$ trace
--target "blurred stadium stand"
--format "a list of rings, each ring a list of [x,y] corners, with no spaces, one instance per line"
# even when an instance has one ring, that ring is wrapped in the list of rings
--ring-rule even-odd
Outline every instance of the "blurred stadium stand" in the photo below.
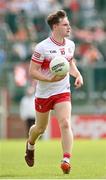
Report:
[[[20,100],[24,94],[26,88],[30,85],[35,85],[28,75],[28,67],[32,52],[34,47],[37,43],[45,38],[49,35],[49,28],[45,22],[45,18],[49,12],[59,9],[63,9],[67,12],[72,28],[72,38],[76,44],[76,49],[75,54],[76,62],[84,78],[84,86],[80,89],[76,91],[73,85],[74,79],[71,77],[70,79],[71,83],[73,107],[73,115],[80,114],[106,114],[106,79],[105,81],[106,73],[106,0],[86,0],[86,4],[84,0],[38,0],[40,1],[32,0],[21,0],[21,4],[19,0],[0,0],[0,129],[6,129],[1,127],[4,125],[5,127],[5,118],[12,119],[13,123],[14,115],[19,118],[19,106]],[[5,131],[1,132],[0,137],[5,137]],[[19,126],[19,122],[21,121],[20,118],[17,124],[17,129]],[[24,131],[21,135],[22,137],[26,135]],[[16,130],[22,132],[23,128],[19,129],[21,130]],[[15,137],[19,137],[19,132],[18,135],[14,135]],[[4,124],[1,124],[3,120]],[[22,127],[24,126],[22,123]]]

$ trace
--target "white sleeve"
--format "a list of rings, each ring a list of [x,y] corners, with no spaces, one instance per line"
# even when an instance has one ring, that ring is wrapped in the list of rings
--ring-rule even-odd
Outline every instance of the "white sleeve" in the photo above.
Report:
[[[42,64],[44,59],[44,57],[43,48],[41,44],[39,44],[41,43],[37,44],[33,53],[32,56],[31,60],[37,63]]]

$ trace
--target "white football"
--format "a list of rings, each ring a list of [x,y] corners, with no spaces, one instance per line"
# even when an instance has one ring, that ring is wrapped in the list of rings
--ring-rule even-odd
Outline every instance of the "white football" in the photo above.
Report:
[[[53,74],[61,76],[62,75],[64,75],[68,73],[69,71],[69,62],[68,61],[65,57],[61,56],[56,56],[55,58],[51,60],[50,65],[50,69]]]

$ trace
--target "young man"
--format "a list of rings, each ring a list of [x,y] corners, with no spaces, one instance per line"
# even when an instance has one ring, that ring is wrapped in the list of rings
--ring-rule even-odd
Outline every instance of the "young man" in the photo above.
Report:
[[[71,120],[71,104],[70,91],[69,74],[75,77],[75,85],[78,89],[83,83],[83,79],[75,64],[73,57],[75,48],[74,42],[66,38],[70,35],[71,28],[70,27],[69,21],[64,10],[60,10],[55,13],[48,15],[47,21],[51,29],[51,36],[39,43],[36,47],[31,59],[29,71],[32,78],[37,79],[38,83],[36,89],[35,105],[36,113],[36,124],[31,127],[29,133],[29,137],[27,141],[25,158],[26,162],[29,166],[34,166],[34,145],[37,139],[45,130],[47,126],[49,117],[50,109],[54,109],[59,124],[61,135],[62,149],[63,153],[63,157],[61,163],[61,168],[64,173],[69,173],[71,168],[70,160],[72,156],[73,137],[70,120]],[[50,73],[49,66],[50,62],[54,57],[59,55],[63,56],[69,61],[70,67],[70,72],[64,76],[55,76]]]

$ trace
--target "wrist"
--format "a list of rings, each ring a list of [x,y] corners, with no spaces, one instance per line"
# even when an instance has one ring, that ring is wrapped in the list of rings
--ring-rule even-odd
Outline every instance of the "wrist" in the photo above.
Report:
[[[82,77],[80,73],[81,72],[77,72],[76,77],[75,75],[76,78],[81,77]]]

